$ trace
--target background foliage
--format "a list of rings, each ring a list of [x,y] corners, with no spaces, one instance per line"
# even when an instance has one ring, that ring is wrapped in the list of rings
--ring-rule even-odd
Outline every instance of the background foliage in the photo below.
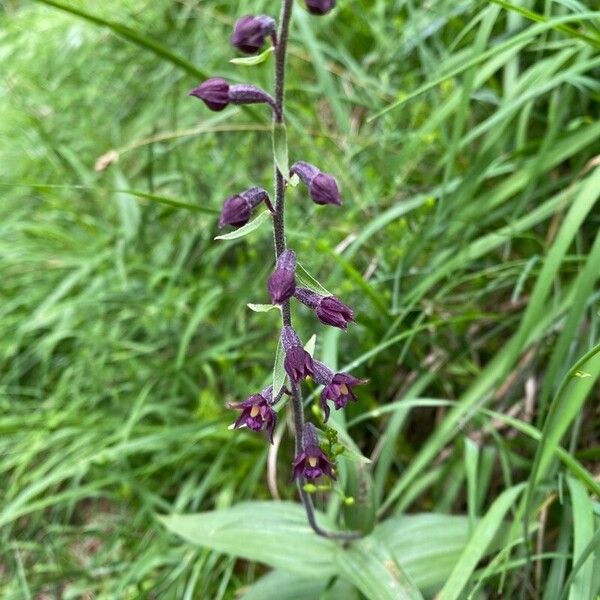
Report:
[[[596,4],[567,0],[536,2],[339,0],[334,16],[316,20],[296,6],[290,52],[288,120],[291,160],[305,159],[338,176],[347,202],[341,211],[323,210],[291,191],[288,230],[303,265],[358,312],[358,324],[346,335],[327,332],[298,309],[302,336],[318,333],[317,353],[371,381],[337,427],[348,431],[364,455],[373,458],[372,487],[382,523],[375,532],[382,565],[397,561],[428,595],[444,586],[442,597],[596,598],[599,588],[599,438],[598,429],[600,213],[596,204],[600,191],[600,12]],[[351,579],[365,565],[360,546],[337,557],[311,537],[307,547],[324,554],[317,580],[276,571],[252,589],[247,588],[267,571],[260,563],[237,560],[236,555],[283,567],[246,546],[276,534],[278,508],[260,503],[226,510],[244,500],[268,500],[265,443],[257,436],[226,430],[233,417],[222,408],[268,382],[277,338],[277,313],[252,314],[245,304],[267,302],[264,282],[271,268],[271,241],[266,228],[236,242],[213,242],[222,199],[251,184],[271,186],[269,114],[259,108],[210,113],[185,94],[207,73],[271,87],[271,63],[250,68],[232,65],[228,38],[235,17],[251,12],[274,12],[273,3],[259,0],[65,0],[66,6],[95,15],[96,23],[36,1],[2,0],[0,4],[0,295],[0,590],[3,598],[231,598],[243,587],[250,597],[320,597],[329,581],[329,597],[350,597],[349,581],[368,597],[383,598],[370,583]],[[238,548],[211,541],[198,520],[200,547],[189,545],[163,527],[156,515],[205,511],[224,522],[233,515],[253,525]],[[287,481],[292,448],[286,440],[279,449],[272,475],[283,498],[295,498]],[[447,559],[447,578],[432,585],[421,579],[408,554],[425,539],[417,558],[424,574]],[[308,534],[294,507],[284,518],[284,549]],[[318,499],[331,520],[339,510],[339,496]],[[425,515],[403,530],[403,513]],[[457,528],[452,538],[436,538],[451,523]]]

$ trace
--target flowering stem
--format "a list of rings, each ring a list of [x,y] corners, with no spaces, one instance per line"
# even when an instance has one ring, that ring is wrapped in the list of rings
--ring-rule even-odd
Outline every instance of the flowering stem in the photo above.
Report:
[[[275,49],[275,97],[274,118],[276,124],[284,124],[284,97],[287,47],[293,0],[282,0],[282,5],[279,23],[279,32]],[[285,177],[279,169],[275,160],[275,209],[273,215],[273,223],[275,254],[277,259],[286,249],[285,232],[285,200],[286,184]],[[363,535],[359,532],[336,532],[324,530],[317,524],[313,502],[309,493],[304,490],[305,481],[303,477],[299,477],[297,483],[299,493],[306,512],[308,521],[312,529],[319,535],[327,538],[348,541],[359,538]],[[297,456],[303,451],[302,433],[304,428],[304,406],[300,387],[297,383],[291,382],[291,395],[293,411],[295,435],[295,447]],[[282,323],[283,327],[292,325],[290,306],[290,301],[286,300],[282,305]]]

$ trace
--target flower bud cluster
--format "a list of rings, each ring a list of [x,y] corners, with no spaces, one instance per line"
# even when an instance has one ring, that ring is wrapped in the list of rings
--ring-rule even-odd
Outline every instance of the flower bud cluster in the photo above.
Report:
[[[303,410],[299,385],[306,379],[311,379],[322,388],[320,403],[324,422],[328,421],[332,405],[337,411],[357,400],[353,388],[365,382],[348,373],[333,371],[309,353],[291,324],[290,301],[294,299],[314,312],[317,319],[323,324],[345,330],[355,319],[353,310],[334,296],[297,286],[296,271],[298,267],[296,253],[280,243],[275,268],[268,280],[267,287],[272,303],[282,308],[282,325],[280,341],[284,354],[283,367],[291,385],[291,393],[284,387],[276,391],[271,386],[241,402],[230,403],[228,407],[241,411],[233,426],[237,429],[244,426],[253,431],[264,431],[272,444],[277,415],[274,406],[285,393],[291,394],[295,406]],[[276,123],[282,123],[281,95],[279,103],[264,90],[249,84],[232,84],[218,76],[207,80],[191,91],[190,95],[199,98],[210,110],[221,111],[231,104],[268,104],[272,109]],[[335,465],[319,445],[317,431],[311,423],[303,424],[303,417],[296,429],[298,451],[292,465],[292,479],[313,481],[323,476],[335,479]],[[342,206],[342,199],[336,179],[308,162],[299,161],[294,163],[288,173],[279,173],[281,181],[288,182],[295,175],[306,188],[310,199],[318,205]],[[278,53],[278,34],[275,20],[267,15],[245,15],[235,23],[231,39],[232,45],[243,53],[254,54],[260,51],[269,39]],[[231,226],[240,227],[248,223],[256,207],[263,203],[275,216],[280,197],[274,210],[267,192],[259,187],[253,187],[225,199],[219,220],[219,227]],[[335,8],[335,0],[305,0],[306,7],[312,15],[325,15]]]

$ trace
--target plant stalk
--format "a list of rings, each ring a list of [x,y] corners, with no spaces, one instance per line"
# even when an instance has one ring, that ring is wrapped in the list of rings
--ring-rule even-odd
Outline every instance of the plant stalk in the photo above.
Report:
[[[274,118],[275,124],[284,124],[285,79],[288,37],[293,5],[293,0],[282,0],[279,28],[275,50],[275,103]],[[274,160],[275,178],[275,209],[273,215],[273,224],[275,255],[277,259],[286,248],[285,231],[285,203],[286,181]],[[311,495],[304,490],[305,479],[301,476],[296,483],[303,504],[305,508],[309,524],[315,533],[325,538],[348,541],[360,538],[362,534],[358,532],[334,532],[323,529],[317,524],[314,506]],[[304,406],[300,387],[297,383],[291,382],[291,396],[293,411],[295,435],[295,446],[296,454],[300,454],[303,450],[302,434],[304,426]],[[292,326],[290,306],[290,301],[286,300],[282,305],[282,326]]]

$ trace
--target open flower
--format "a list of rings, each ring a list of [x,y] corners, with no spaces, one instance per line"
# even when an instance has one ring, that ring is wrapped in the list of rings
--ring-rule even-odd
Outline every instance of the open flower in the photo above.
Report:
[[[335,6],[335,0],[305,0],[308,11],[313,14],[318,15],[322,15],[326,14],[332,10]]]
[[[305,378],[313,375],[313,360],[310,354],[303,348],[300,340],[293,328],[290,326],[285,326],[282,331],[281,338],[283,348],[285,352],[284,369],[295,384]]]
[[[242,402],[230,403],[227,407],[235,409],[241,409],[242,412],[234,424],[234,428],[239,428],[245,425],[250,429],[257,432],[266,429],[269,440],[273,444],[273,431],[276,424],[277,418],[275,411],[271,408],[272,392],[272,387],[268,387],[259,394],[255,394]]]
[[[300,302],[315,310],[316,315],[322,323],[342,329],[347,329],[349,323],[354,321],[354,314],[352,310],[335,296],[323,296],[305,288],[298,288],[294,295]]]
[[[247,15],[238,20],[235,25],[231,40],[232,45],[241,51],[248,54],[253,54],[259,51],[262,47],[266,37],[274,34],[276,27],[275,19],[265,15],[255,16],[251,15]]]
[[[303,477],[309,480],[314,480],[324,475],[332,479],[336,479],[333,469],[333,464],[325,453],[321,449],[318,444],[318,439],[313,425],[308,423],[304,426],[303,435],[303,450],[296,456],[292,465],[292,479],[296,479]]]
[[[291,250],[287,249],[282,252],[277,261],[276,267],[268,281],[268,291],[274,304],[281,304],[293,296],[296,289],[295,271],[296,269],[296,254]]]
[[[336,410],[343,408],[351,401],[356,401],[357,399],[352,388],[358,385],[362,385],[366,382],[355,377],[348,373],[341,372],[336,374],[328,368],[325,364],[315,360],[313,364],[314,370],[314,380],[318,383],[324,386],[320,399],[322,408],[324,413],[324,422],[328,420],[330,413],[330,409],[327,402],[332,401]]]
[[[302,182],[308,187],[310,197],[316,204],[323,205],[332,204],[338,206],[342,204],[342,201],[336,179],[331,175],[322,172],[315,166],[302,161],[298,161],[290,168],[290,173],[297,175]]]

